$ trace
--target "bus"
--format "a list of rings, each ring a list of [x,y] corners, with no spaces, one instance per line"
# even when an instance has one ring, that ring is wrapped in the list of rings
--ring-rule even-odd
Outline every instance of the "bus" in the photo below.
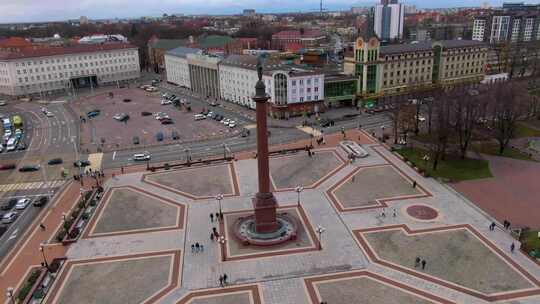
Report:
[[[18,129],[23,127],[23,121],[21,116],[19,115],[14,115],[12,118],[12,122],[14,127]]]

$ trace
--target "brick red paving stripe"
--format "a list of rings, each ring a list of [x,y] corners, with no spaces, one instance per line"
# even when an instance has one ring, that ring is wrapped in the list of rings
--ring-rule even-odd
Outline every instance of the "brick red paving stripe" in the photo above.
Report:
[[[251,293],[253,298],[254,304],[263,304],[261,297],[261,292],[260,294],[258,285],[248,285],[244,286],[240,286],[228,287],[218,289],[214,289],[198,291],[190,292],[179,301],[175,304],[185,304],[196,298],[201,297],[225,295],[231,293],[241,292],[243,291]]]

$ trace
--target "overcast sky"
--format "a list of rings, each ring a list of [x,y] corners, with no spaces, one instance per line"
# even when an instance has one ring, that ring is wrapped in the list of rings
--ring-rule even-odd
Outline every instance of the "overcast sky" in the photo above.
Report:
[[[246,8],[253,8],[260,12],[273,12],[310,11],[318,9],[320,0],[183,0],[0,0],[0,23],[46,21],[76,19],[83,15],[91,19],[138,17],[143,16],[158,16],[164,13],[172,14],[176,13],[191,14],[232,14],[239,13]],[[409,0],[402,2],[424,8],[466,6],[479,6],[482,2],[487,2],[493,5],[500,5],[504,0]],[[353,6],[371,5],[379,1],[355,0],[323,0],[324,7],[333,10],[347,9]],[[538,3],[540,0],[519,0],[529,3]]]

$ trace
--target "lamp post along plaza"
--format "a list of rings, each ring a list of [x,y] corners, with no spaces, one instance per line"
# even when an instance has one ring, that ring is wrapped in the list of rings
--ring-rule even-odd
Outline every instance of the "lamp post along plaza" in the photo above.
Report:
[[[318,224],[316,231],[318,233],[319,237],[319,250],[322,250],[322,235],[325,231],[325,228],[319,225]]]
[[[216,199],[218,202],[219,211],[219,215],[220,217],[222,213],[221,200],[223,199],[223,195],[222,194],[218,194],[217,196],[216,194]],[[218,219],[219,221],[219,218]]]
[[[42,255],[43,261],[44,264],[47,269],[48,271],[49,269],[49,265],[47,261],[45,253],[45,249],[44,244],[40,244],[40,245],[39,249]]]
[[[297,193],[297,206],[300,207],[300,196],[301,192],[305,189],[301,186],[297,186],[295,189],[295,190]]]

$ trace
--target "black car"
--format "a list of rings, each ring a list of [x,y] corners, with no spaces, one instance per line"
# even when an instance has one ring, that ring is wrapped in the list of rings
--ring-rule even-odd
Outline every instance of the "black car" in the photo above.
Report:
[[[141,116],[150,116],[153,114],[151,112],[143,111],[142,113],[141,111]]]
[[[169,124],[173,124],[175,122],[171,119],[162,119],[161,122],[161,124],[165,125]]]
[[[38,199],[37,199],[33,202],[33,206],[37,207],[41,207],[45,205],[49,200],[48,197],[44,196],[43,196]]]
[[[90,165],[91,164],[90,161],[86,160],[78,160],[73,163],[73,165],[76,167],[85,167]]]
[[[173,130],[171,134],[173,140],[178,140],[179,138],[179,134],[178,132]]]
[[[138,144],[140,143],[139,137],[138,136],[134,136],[132,140],[133,144],[137,145]]]
[[[158,132],[156,135],[156,140],[159,141],[163,141],[163,139],[164,137],[162,132]]]
[[[11,199],[7,202],[6,202],[0,206],[0,209],[6,211],[12,209],[17,203],[17,199],[13,198],[14,199]]]
[[[87,113],[87,117],[90,118],[92,118],[98,116],[100,114],[100,110],[96,110],[98,109],[91,111]]]
[[[62,164],[63,162],[62,158],[54,158],[48,161],[49,166],[50,165],[55,165]]]
[[[122,122],[129,120],[130,118],[131,117],[127,114],[125,114],[118,120]]]
[[[27,165],[19,168],[19,172],[30,172],[37,171],[41,168],[40,167],[39,165]]]
[[[127,103],[133,101],[131,99],[127,98],[123,99],[124,100],[122,101]]]

